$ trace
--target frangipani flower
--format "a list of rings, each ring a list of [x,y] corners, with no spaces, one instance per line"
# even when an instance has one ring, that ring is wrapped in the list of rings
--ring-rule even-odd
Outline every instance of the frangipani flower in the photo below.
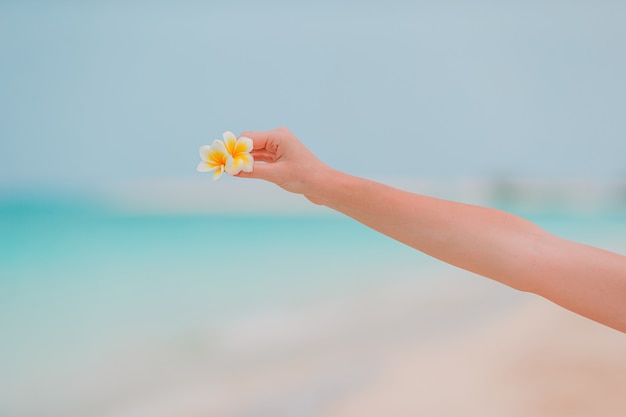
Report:
[[[229,154],[226,149],[223,142],[215,140],[211,146],[205,145],[200,147],[199,151],[202,162],[197,166],[197,170],[201,172],[213,172],[213,179],[216,180],[225,172],[228,166],[232,166],[233,162],[233,158]]]
[[[228,152],[233,159],[233,163],[231,167],[226,168],[228,174],[235,175],[241,171],[248,172],[252,172],[254,160],[250,153],[253,148],[253,143],[251,139],[246,137],[240,137],[238,140],[233,133],[227,130],[223,135],[225,147]]]
[[[216,139],[210,146],[206,145],[200,147],[200,155],[202,162],[197,166],[197,170],[201,172],[213,172],[213,179],[216,180],[225,172],[231,175],[235,175],[242,171],[251,172],[253,168],[254,159],[250,153],[253,147],[253,143],[250,138],[244,137],[237,139],[232,132],[227,131],[223,133],[224,142]]]

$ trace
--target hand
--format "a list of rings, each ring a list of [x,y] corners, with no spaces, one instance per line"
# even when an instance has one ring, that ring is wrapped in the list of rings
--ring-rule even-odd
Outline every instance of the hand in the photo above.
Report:
[[[304,195],[314,203],[319,204],[313,195],[316,185],[323,181],[323,177],[332,170],[324,164],[299,141],[287,128],[282,127],[270,131],[262,132],[245,132],[241,135],[253,139],[253,149],[252,154],[255,161],[253,171],[248,173],[242,171],[237,176],[241,177],[262,179],[273,183],[288,191]]]

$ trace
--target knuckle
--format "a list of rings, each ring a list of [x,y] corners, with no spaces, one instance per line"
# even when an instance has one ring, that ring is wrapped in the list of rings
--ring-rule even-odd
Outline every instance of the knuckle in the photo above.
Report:
[[[274,136],[268,138],[266,145],[266,149],[272,153],[276,153],[278,150],[280,146],[280,139]]]

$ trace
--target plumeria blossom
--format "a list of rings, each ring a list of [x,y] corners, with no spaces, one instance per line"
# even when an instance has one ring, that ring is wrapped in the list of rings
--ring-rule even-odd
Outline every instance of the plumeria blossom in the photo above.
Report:
[[[213,179],[216,180],[225,172],[231,175],[237,175],[240,171],[251,172],[253,168],[254,160],[251,154],[253,143],[251,139],[246,137],[240,137],[238,140],[232,132],[228,131],[223,134],[224,141],[216,140],[210,146],[206,145],[200,147],[200,156],[202,160],[196,170],[203,172],[213,172]]]
[[[233,133],[227,130],[223,135],[224,143],[227,151],[233,159],[233,163],[231,167],[227,167],[227,173],[231,175],[235,175],[242,171],[246,172],[250,172],[252,171],[254,159],[250,153],[253,148],[253,143],[251,139],[246,137],[240,137],[238,140]]]
[[[223,142],[219,140],[215,140],[212,145],[208,146],[208,145],[201,146],[199,150],[200,156],[202,160],[196,169],[201,172],[213,172],[213,179],[216,180],[225,172],[227,167],[233,165],[233,158],[229,154],[226,149]]]

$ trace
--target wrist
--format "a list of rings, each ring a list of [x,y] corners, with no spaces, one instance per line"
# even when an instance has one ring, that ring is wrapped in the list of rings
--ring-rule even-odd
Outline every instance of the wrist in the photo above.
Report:
[[[342,185],[350,176],[342,172],[326,166],[323,167],[325,168],[316,170],[314,174],[310,176],[305,188],[307,190],[304,194],[307,198],[316,204],[323,205],[332,208],[334,208],[337,192],[341,193]]]

